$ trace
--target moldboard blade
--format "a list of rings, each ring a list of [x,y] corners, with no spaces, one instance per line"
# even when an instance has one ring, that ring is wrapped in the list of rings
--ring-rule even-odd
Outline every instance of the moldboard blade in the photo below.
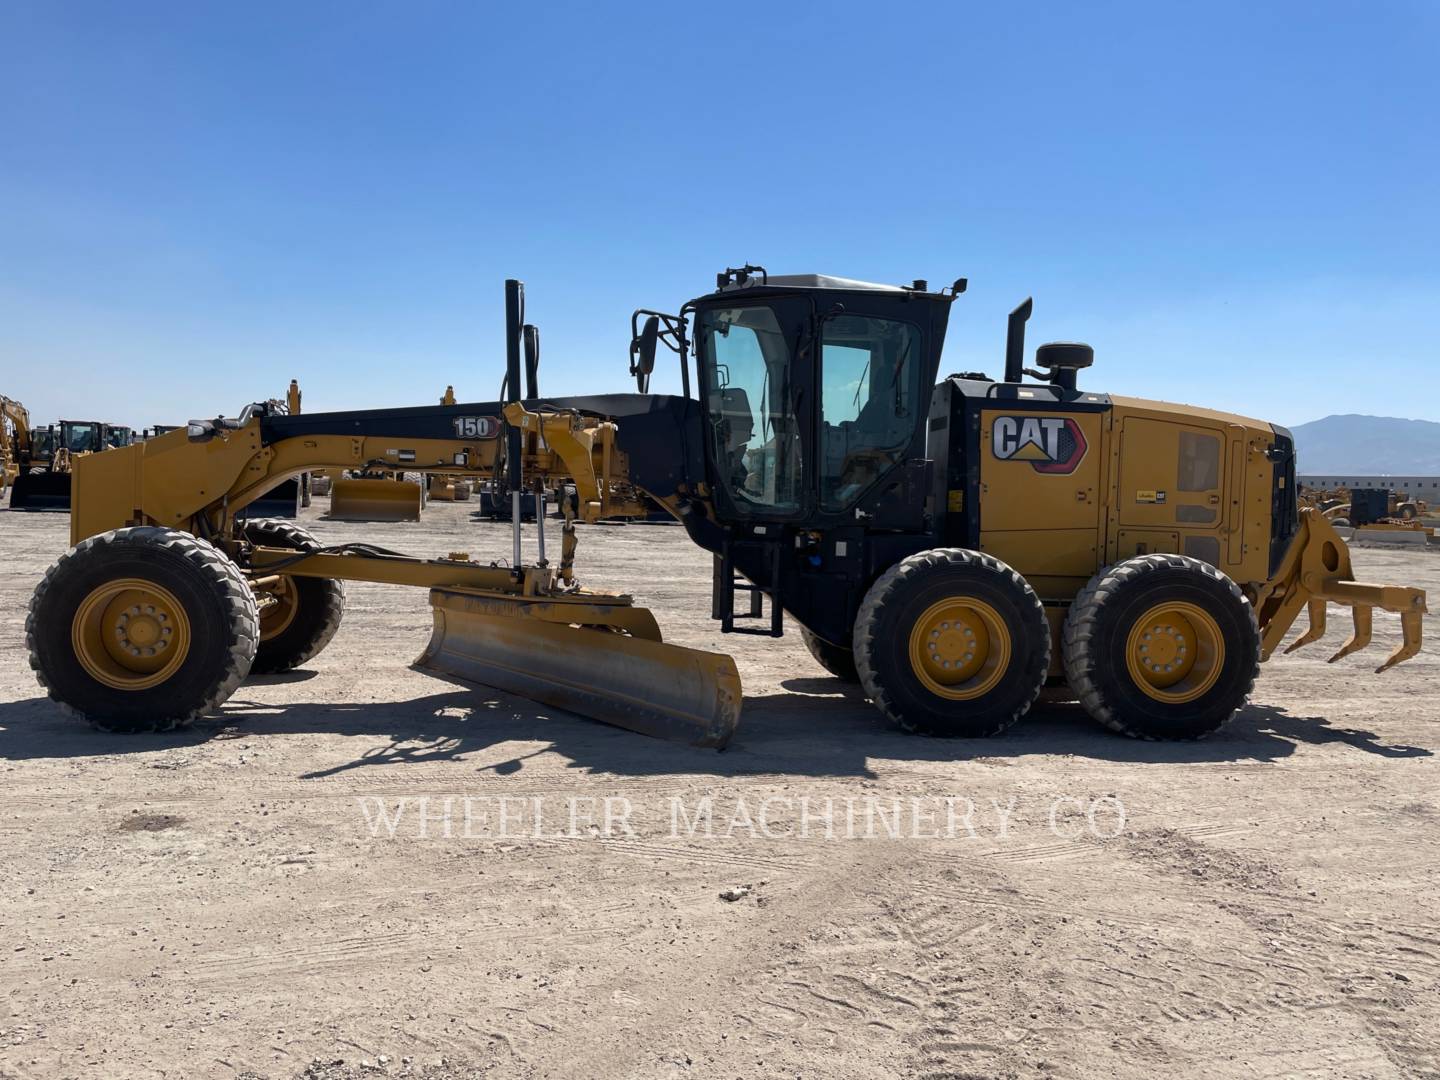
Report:
[[[524,601],[514,604],[514,615],[495,614],[495,606],[468,594],[436,589],[431,592],[434,626],[431,640],[416,666],[484,684],[651,736],[703,747],[724,747],[738,724],[743,693],[733,657],[635,637],[601,626],[578,626],[524,615]]]

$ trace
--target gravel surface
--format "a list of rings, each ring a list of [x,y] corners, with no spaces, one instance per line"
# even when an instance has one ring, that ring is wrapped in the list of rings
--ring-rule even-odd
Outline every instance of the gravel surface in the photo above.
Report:
[[[903,736],[810,658],[799,638],[720,637],[709,618],[710,559],[673,526],[583,528],[579,564],[588,585],[628,590],[654,609],[669,641],[736,654],[747,697],[739,736],[724,754],[660,743],[511,697],[410,670],[431,625],[424,591],[352,583],[344,623],[330,647],[298,672],[250,680],[217,717],[175,735],[117,736],[79,727],[41,696],[26,663],[22,629],[30,591],[67,542],[66,515],[0,513],[0,1076],[313,1078],[868,1077],[1440,1076],[1440,808],[1437,649],[1380,677],[1370,671],[1398,639],[1398,620],[1377,615],[1374,646],[1331,667],[1323,662],[1348,632],[1340,611],[1325,642],[1265,664],[1251,705],[1217,737],[1191,744],[1140,743],[1104,732],[1072,705],[1043,705],[1001,738],[960,743]],[[319,498],[305,520],[325,542],[362,538],[419,554],[507,555],[507,529],[471,520],[477,504],[431,504],[418,524],[329,523]],[[1362,577],[1440,590],[1440,557],[1431,551],[1355,550]]]

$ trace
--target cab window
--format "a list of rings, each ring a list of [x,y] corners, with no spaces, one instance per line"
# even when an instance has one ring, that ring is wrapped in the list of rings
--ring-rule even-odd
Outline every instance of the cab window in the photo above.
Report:
[[[761,513],[792,512],[801,507],[803,486],[801,437],[795,413],[790,351],[776,313],[769,307],[757,305],[705,311],[700,321],[699,351],[705,371],[711,452],[721,481],[736,506]]]
[[[915,434],[922,376],[920,330],[909,323],[855,315],[841,315],[827,319],[823,328],[821,357],[820,506],[827,511],[844,511],[898,462]]]

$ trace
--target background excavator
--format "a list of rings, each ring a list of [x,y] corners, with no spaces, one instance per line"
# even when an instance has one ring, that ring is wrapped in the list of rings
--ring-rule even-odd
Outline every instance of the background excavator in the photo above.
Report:
[[[33,446],[28,410],[19,402],[0,394],[0,497],[21,472],[21,460],[31,457]]]
[[[1304,608],[1312,624],[1291,649],[1321,636],[1329,602],[1351,607],[1355,631],[1333,660],[1368,645],[1374,608],[1399,614],[1404,639],[1377,671],[1417,653],[1426,598],[1420,589],[1355,582],[1347,546],[1317,512],[1297,510],[1293,443],[1286,429],[1227,413],[1120,397],[1076,385],[1094,352],[1081,343],[1048,343],[1024,366],[1025,301],[1010,317],[1003,377],[937,374],[951,306],[966,287],[887,286],[823,276],[773,277],[753,265],[718,275],[716,288],[671,314],[639,310],[632,318],[631,368],[639,393],[580,397],[542,397],[531,369],[522,397],[523,287],[506,283],[506,381],[498,402],[291,416],[265,404],[77,463],[70,549],[37,587],[26,629],[32,665],[52,696],[105,728],[169,728],[218,707],[251,671],[280,671],[313,657],[339,625],[345,579],[428,587],[435,631],[419,663],[651,734],[720,747],[739,721],[741,685],[731,657],[662,643],[656,619],[626,596],[582,590],[575,581],[576,522],[646,512],[640,492],[664,506],[714,558],[713,614],[722,631],[781,635],[788,612],[817,660],[841,678],[857,680],[880,711],[905,730],[966,737],[997,733],[1022,716],[1046,686],[1069,690],[1101,724],[1136,737],[1195,738],[1218,728],[1245,702],[1259,670]],[[238,516],[279,482],[325,469],[379,469],[487,478],[510,503],[514,546],[509,560],[417,559],[360,542],[323,546],[293,525]],[[544,510],[536,514],[539,560],[521,561],[522,503],[542,504],[546,489],[564,492],[558,560],[547,556]],[[647,393],[660,345],[679,355],[682,394]]]

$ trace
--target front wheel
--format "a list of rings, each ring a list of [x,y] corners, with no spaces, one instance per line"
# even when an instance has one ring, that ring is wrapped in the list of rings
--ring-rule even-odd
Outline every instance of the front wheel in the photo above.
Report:
[[[130,527],[88,538],[59,559],[48,571],[33,595],[25,627],[30,664],[49,696],[103,729],[125,731],[170,730],[216,709],[250,672],[259,637],[257,606],[253,594],[235,564],[221,551],[190,534],[158,527]]]
[[[983,737],[1003,731],[1028,711],[1044,684],[1050,656],[1050,632],[1041,602],[1027,582],[1008,565],[987,554],[964,549],[932,549],[906,558],[880,577],[864,598],[855,626],[855,658],[862,686],[881,712],[904,730],[940,736]]]
[[[338,629],[343,615],[345,596],[343,582],[333,579],[282,575],[280,582],[260,595],[260,642],[252,670],[255,674],[278,673],[290,670],[314,657],[329,643]],[[244,522],[243,539],[258,546],[305,551],[317,551],[321,545],[306,529],[279,519],[258,519]]]
[[[1254,610],[1234,582],[1219,570],[1197,559],[1173,554],[1155,554],[1129,559],[1097,573],[1072,603],[1063,630],[1063,655],[1067,678],[1091,716],[1114,731],[1146,739],[1196,739],[1218,729],[1244,704],[1258,675],[1260,638]]]

